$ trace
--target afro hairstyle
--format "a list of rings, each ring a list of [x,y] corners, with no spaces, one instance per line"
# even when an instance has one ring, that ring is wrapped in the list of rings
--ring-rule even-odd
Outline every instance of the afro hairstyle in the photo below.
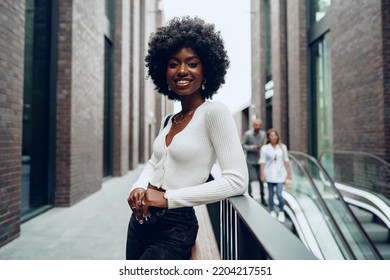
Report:
[[[206,23],[204,20],[197,17],[192,18],[188,16],[181,17],[183,18],[176,17],[170,20],[166,26],[159,27],[155,33],[150,36],[148,53],[145,58],[146,66],[148,69],[148,75],[153,81],[155,88],[158,92],[168,96],[172,100],[179,100],[179,96],[175,92],[168,90],[168,86],[166,78],[168,60],[171,55],[183,47],[191,47],[199,56],[203,67],[204,75],[207,81],[206,87],[201,94],[206,99],[210,99],[225,82],[225,76],[230,63],[220,32],[215,30],[214,24]]]

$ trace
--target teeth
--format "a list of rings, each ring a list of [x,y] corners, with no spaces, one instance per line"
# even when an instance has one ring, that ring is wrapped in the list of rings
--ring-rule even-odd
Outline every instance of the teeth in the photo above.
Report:
[[[186,84],[190,82],[187,80],[180,80],[176,82],[178,83],[176,84]]]

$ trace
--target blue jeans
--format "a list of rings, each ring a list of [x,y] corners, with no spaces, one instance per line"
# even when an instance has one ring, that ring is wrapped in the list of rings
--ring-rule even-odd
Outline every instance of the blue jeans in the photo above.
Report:
[[[164,209],[149,207],[152,216],[147,223],[140,224],[135,218],[133,213],[129,222],[126,249],[126,260],[181,260],[190,259],[192,247],[195,243],[198,230],[198,224],[194,209],[191,207],[186,207],[174,209]]]
[[[276,192],[279,202],[279,207],[280,211],[284,212],[284,200],[282,196],[283,184],[284,183],[273,183],[267,182],[269,194],[269,207],[270,211],[274,211],[274,190],[276,187]]]

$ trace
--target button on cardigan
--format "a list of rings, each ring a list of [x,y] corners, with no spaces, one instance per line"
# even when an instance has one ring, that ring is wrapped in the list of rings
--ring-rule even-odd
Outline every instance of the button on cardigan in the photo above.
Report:
[[[243,194],[246,190],[248,183],[248,172],[244,154],[234,120],[230,111],[223,103],[206,101],[196,109],[192,118],[185,128],[174,137],[168,147],[165,140],[172,125],[172,120],[163,128],[164,118],[162,122],[161,129],[153,144],[153,153],[150,159],[146,164],[138,179],[134,184],[132,189],[139,187],[146,189],[149,183],[155,186],[165,189],[168,202],[168,208],[186,207],[215,202],[229,197]],[[217,162],[221,170],[221,176],[210,182],[205,183],[213,166]]]

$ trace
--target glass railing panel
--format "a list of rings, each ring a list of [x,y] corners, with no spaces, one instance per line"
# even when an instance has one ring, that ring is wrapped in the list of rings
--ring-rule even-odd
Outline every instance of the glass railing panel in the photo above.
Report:
[[[325,205],[337,226],[353,253],[357,259],[376,259],[377,257],[372,245],[348,207],[335,187],[333,182],[328,175],[319,165],[314,159],[305,155],[293,154],[306,169],[310,176]]]
[[[328,215],[324,208],[323,203],[321,203],[321,199],[315,191],[312,183],[299,164],[292,160],[290,160],[290,164],[292,175],[293,185],[294,187],[288,191],[292,194],[299,204],[312,232],[324,259],[350,259],[347,248],[346,248],[336,231],[333,224],[331,223]]]
[[[321,155],[319,160],[321,164],[328,172],[334,182],[357,188],[373,193],[382,198],[390,207],[390,164],[381,158],[369,153],[348,151],[326,151]]]

